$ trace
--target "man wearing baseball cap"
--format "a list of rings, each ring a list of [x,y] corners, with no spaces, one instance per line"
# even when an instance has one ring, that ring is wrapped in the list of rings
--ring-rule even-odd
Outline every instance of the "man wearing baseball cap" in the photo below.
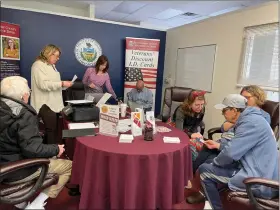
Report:
[[[208,200],[213,209],[222,209],[222,204],[219,195],[217,184],[224,184],[234,191],[246,191],[246,188],[243,182],[243,180],[249,177],[259,177],[278,181],[279,177],[278,167],[279,163],[276,139],[270,126],[263,116],[260,110],[254,107],[246,107],[247,100],[242,96],[238,94],[230,94],[223,100],[222,104],[216,104],[214,108],[222,110],[222,113],[228,122],[235,124],[234,127],[235,136],[230,141],[225,144],[221,144],[212,140],[205,141],[205,145],[210,149],[218,149],[222,152],[215,158],[211,164],[205,163],[199,167],[199,171],[202,185]],[[271,188],[259,185],[252,186],[252,189],[254,194],[258,197],[271,198],[277,195],[277,191]]]

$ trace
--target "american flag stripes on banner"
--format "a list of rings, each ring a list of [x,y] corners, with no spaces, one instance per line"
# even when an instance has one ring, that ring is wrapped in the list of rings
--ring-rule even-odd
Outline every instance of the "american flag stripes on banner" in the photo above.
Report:
[[[156,89],[156,83],[157,73],[157,69],[145,69],[126,67],[125,70],[125,88],[135,88],[135,83],[136,85],[137,80],[143,80],[145,84],[146,87],[150,89]]]

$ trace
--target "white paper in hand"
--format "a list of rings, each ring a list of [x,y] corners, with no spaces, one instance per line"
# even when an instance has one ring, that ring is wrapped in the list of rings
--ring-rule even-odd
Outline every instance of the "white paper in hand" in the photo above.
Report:
[[[72,83],[76,82],[74,81],[78,78],[75,74],[71,81]],[[62,90],[64,90],[68,89],[68,87],[62,87]]]
[[[75,74],[73,78],[71,81],[72,83],[76,81],[75,80],[78,78]]]

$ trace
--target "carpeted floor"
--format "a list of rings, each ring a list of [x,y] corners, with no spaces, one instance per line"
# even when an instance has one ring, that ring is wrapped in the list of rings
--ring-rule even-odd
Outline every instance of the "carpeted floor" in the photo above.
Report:
[[[66,188],[65,187],[56,199],[49,199],[47,200],[47,204],[45,207],[46,210],[78,210],[79,204],[79,196],[69,196],[68,193],[68,189]],[[180,210],[178,209],[191,210],[202,210],[204,206],[204,203],[192,205],[188,204],[184,201],[182,203],[176,204],[173,207],[173,209]],[[0,204],[0,209],[3,210],[14,210],[17,209],[10,205],[6,205]],[[185,194],[186,196],[189,195],[190,192],[186,192]]]

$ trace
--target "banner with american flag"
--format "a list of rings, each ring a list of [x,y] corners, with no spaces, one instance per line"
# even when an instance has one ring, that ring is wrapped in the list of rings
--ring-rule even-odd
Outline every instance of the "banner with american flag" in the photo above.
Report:
[[[152,91],[153,95],[154,102],[153,106],[154,108],[155,100],[156,85],[158,62],[159,49],[160,39],[152,39],[136,38],[126,37],[126,51],[125,74],[124,97],[124,101],[127,102],[127,93],[133,88],[135,88],[137,80],[143,80],[146,88],[148,88]]]

